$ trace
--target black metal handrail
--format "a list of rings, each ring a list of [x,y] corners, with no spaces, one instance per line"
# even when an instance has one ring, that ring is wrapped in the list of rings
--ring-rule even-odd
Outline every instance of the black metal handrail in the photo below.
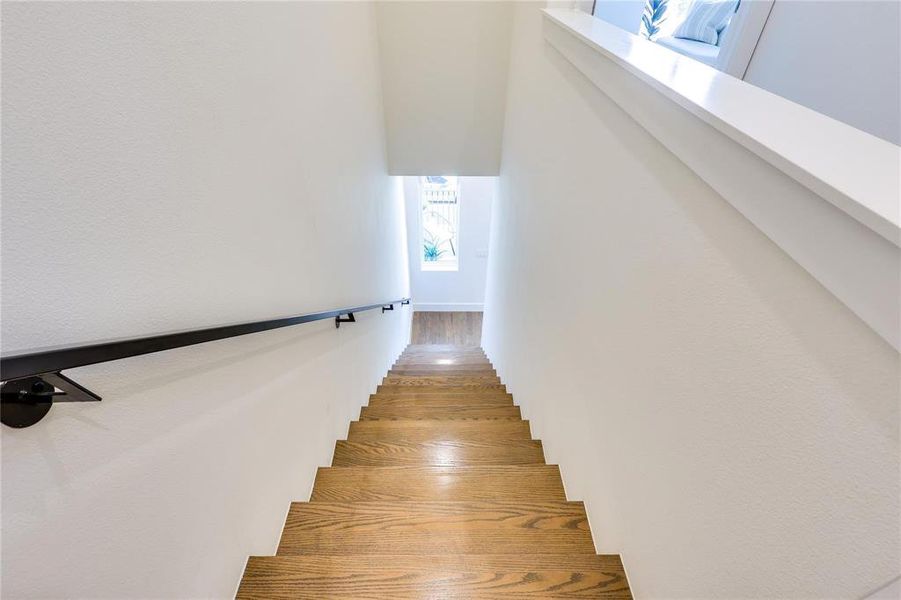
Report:
[[[339,309],[288,317],[148,336],[42,349],[0,357],[0,377],[4,381],[0,401],[0,422],[13,427],[26,427],[40,421],[55,401],[99,401],[101,397],[61,374],[62,370],[137,356],[316,321],[334,318],[336,328],[342,323],[355,322],[354,314],[374,309],[393,310],[394,304],[410,304],[410,297],[383,303]]]

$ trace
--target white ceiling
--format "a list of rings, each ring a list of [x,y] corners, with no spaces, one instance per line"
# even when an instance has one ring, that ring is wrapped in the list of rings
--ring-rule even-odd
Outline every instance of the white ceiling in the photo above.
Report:
[[[499,175],[514,2],[436,2],[404,1],[377,3],[382,88],[386,123],[389,172],[393,175]]]

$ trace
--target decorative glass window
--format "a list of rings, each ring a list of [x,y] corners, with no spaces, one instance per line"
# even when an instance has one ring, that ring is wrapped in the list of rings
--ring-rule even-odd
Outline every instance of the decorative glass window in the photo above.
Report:
[[[420,178],[420,246],[422,250],[421,261],[421,270],[431,270],[456,271],[459,267],[459,237],[458,233],[460,208],[458,178],[449,176],[428,176]]]

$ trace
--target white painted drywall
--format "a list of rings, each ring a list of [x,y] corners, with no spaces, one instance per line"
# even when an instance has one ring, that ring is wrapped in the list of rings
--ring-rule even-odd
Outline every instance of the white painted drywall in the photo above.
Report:
[[[546,43],[537,4],[516,10],[502,170],[493,214],[483,345],[544,444],[547,460],[561,464],[569,498],[585,500],[599,552],[621,552],[637,598],[859,597],[896,577],[899,561],[899,355],[895,351]],[[636,84],[631,93],[656,93]]]
[[[409,291],[401,180],[386,175],[374,6],[358,3],[5,3],[3,7],[2,351],[259,319],[399,298]],[[308,498],[316,466],[329,464],[332,449],[408,338],[410,310],[366,312],[339,330],[326,321],[70,371],[70,375],[105,397],[100,404],[55,406],[45,420],[28,430],[2,430],[2,578],[4,598],[189,598],[232,597],[248,554],[273,554],[289,502]]]
[[[406,209],[409,267],[414,310],[420,311],[479,311],[483,309],[488,258],[491,208],[496,193],[497,177],[463,177],[459,178],[460,194],[459,271],[423,271],[421,266],[422,251],[419,228],[420,207],[418,182],[416,177],[403,177]]]
[[[897,144],[901,144],[901,11],[901,3],[895,1],[873,0],[776,0],[745,75],[746,81]]]
[[[390,173],[396,175],[439,174],[485,176],[498,175],[513,3],[503,1],[489,2],[446,1],[439,2],[399,1],[378,3],[378,18],[382,80]]]

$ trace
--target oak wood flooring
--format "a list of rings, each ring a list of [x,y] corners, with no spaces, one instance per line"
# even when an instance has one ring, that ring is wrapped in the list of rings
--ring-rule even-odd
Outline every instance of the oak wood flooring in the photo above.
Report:
[[[411,337],[413,344],[458,344],[462,346],[478,347],[481,342],[482,312],[439,312],[417,311],[413,313]]]

